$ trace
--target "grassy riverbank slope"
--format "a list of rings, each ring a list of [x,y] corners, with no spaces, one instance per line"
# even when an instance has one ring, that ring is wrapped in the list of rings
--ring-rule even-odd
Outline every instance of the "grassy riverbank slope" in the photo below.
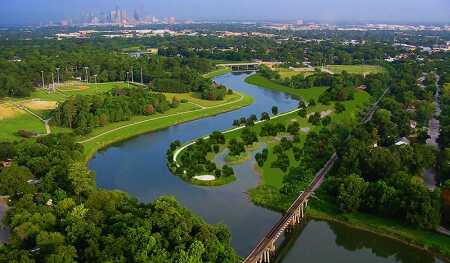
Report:
[[[213,106],[201,106],[189,103],[180,104],[180,107],[170,110],[163,114],[157,114],[149,116],[134,116],[131,120],[123,122],[112,123],[104,127],[98,128],[87,136],[79,138],[79,142],[82,143],[85,149],[85,159],[88,160],[96,151],[113,143],[127,139],[145,133],[165,128],[185,122],[214,115],[233,110],[249,105],[253,102],[252,98],[243,94],[235,93],[232,95],[228,95],[224,100]]]

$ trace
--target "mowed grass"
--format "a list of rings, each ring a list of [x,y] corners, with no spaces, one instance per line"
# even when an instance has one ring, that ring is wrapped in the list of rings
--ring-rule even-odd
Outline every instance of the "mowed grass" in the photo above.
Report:
[[[350,74],[362,74],[360,75],[367,74],[373,74],[380,73],[384,72],[384,71],[383,67],[376,65],[327,65],[326,68],[336,74],[341,73],[345,71]]]
[[[294,70],[286,68],[277,68],[273,70],[277,71],[279,73],[281,78],[284,79],[291,78],[294,76],[300,75],[304,75],[306,77],[313,74],[314,72],[315,71],[311,71],[307,68],[302,68],[297,71],[298,70]]]
[[[149,116],[138,116],[133,118],[129,121],[115,123],[96,129],[90,134],[88,136],[79,138],[79,141],[84,145],[85,151],[85,159],[88,160],[97,151],[115,142],[123,140],[145,133],[165,128],[197,119],[202,118],[237,109],[249,105],[253,102],[253,98],[243,95],[231,102],[224,102],[220,105],[208,108],[200,108],[197,106],[187,103],[181,104],[179,108],[173,109],[163,114],[157,114]]]
[[[219,68],[203,75],[204,78],[209,78],[209,79],[217,77],[231,72],[232,71],[231,68],[225,67],[219,67]]]
[[[44,123],[32,115],[26,112],[18,109],[14,117],[10,118],[0,119],[0,141],[13,141],[23,138],[17,135],[17,131],[21,130],[32,131],[42,134],[46,132],[45,128]]]
[[[296,98],[302,98],[306,100],[315,99],[319,98],[319,97],[328,87],[316,87],[309,89],[296,89],[285,86],[267,79],[258,74],[254,74],[247,78],[245,81],[250,84],[264,88],[270,89],[290,94]]]
[[[173,97],[175,97],[180,100],[183,99],[187,100],[189,103],[203,107],[210,107],[219,105],[239,99],[241,95],[237,93],[234,93],[230,95],[226,95],[224,99],[225,100],[216,100],[218,101],[207,100],[201,99],[201,97],[200,93],[192,92],[188,93],[163,93],[169,101],[172,101]]]

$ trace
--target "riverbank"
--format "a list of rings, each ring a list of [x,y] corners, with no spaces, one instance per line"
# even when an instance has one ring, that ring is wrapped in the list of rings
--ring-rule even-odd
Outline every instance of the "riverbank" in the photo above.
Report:
[[[137,118],[125,124],[119,123],[116,125],[122,125],[113,129],[85,138],[80,139],[79,143],[83,144],[85,150],[84,153],[84,159],[87,161],[98,151],[112,144],[132,138],[145,133],[159,130],[183,123],[202,118],[213,116],[222,113],[235,110],[249,105],[253,103],[253,98],[241,93],[238,99],[221,104],[209,107],[204,107],[180,112],[167,115],[162,114],[162,115],[155,117],[154,116]]]

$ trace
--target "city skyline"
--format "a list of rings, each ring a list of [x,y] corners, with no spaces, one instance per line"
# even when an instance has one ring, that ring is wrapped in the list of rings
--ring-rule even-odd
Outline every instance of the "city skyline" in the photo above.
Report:
[[[7,1],[0,3],[0,24],[5,25],[22,24],[34,24],[45,23],[49,21],[78,20],[87,14],[110,13],[117,9],[126,10],[128,19],[136,19],[136,9],[139,16],[158,17],[176,17],[183,20],[189,19],[202,20],[294,20],[299,19],[328,22],[369,22],[422,23],[450,23],[450,2],[445,0],[432,0],[428,1],[418,0],[407,1],[403,0],[396,1],[392,3],[387,0],[383,0],[374,2],[366,0],[359,1],[353,0],[322,0],[314,2],[287,0],[274,1],[270,0],[247,0],[243,1],[231,0],[227,2],[214,2],[202,0],[183,1],[179,0],[153,1],[134,0],[126,1],[111,1],[101,0],[93,1],[81,0],[74,3],[56,3],[52,0],[36,0],[32,2],[21,0],[13,1]]]

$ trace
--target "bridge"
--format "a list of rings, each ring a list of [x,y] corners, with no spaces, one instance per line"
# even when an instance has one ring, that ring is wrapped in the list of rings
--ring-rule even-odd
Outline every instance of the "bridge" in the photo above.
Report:
[[[304,211],[308,204],[308,201],[316,189],[318,189],[322,183],[325,176],[333,166],[338,158],[336,151],[321,169],[317,172],[312,182],[299,196],[283,216],[272,228],[250,253],[248,257],[242,263],[269,263],[271,256],[274,256],[276,248],[275,245],[278,240],[283,233],[290,228],[300,223],[305,216]],[[387,88],[369,110],[361,121],[362,126],[363,125],[370,121],[377,109],[379,104],[383,98],[391,89]],[[346,138],[350,140],[350,135]]]
[[[269,62],[257,61],[255,62],[251,62],[233,63],[221,64],[217,64],[217,66],[222,67],[227,67],[231,68],[231,70],[235,72],[244,71],[255,71],[259,70],[260,65],[266,65],[270,67],[272,67],[275,65],[280,65],[283,63],[281,62]]]
[[[308,204],[309,199],[313,193],[321,184],[325,176],[332,167],[337,159],[337,155],[335,152],[320,171],[318,171],[314,179],[307,189],[295,200],[291,206],[283,216],[272,228],[250,253],[248,257],[242,262],[247,263],[269,263],[271,257],[275,252],[275,244],[285,231],[294,226],[300,223],[305,216],[305,210]]]

